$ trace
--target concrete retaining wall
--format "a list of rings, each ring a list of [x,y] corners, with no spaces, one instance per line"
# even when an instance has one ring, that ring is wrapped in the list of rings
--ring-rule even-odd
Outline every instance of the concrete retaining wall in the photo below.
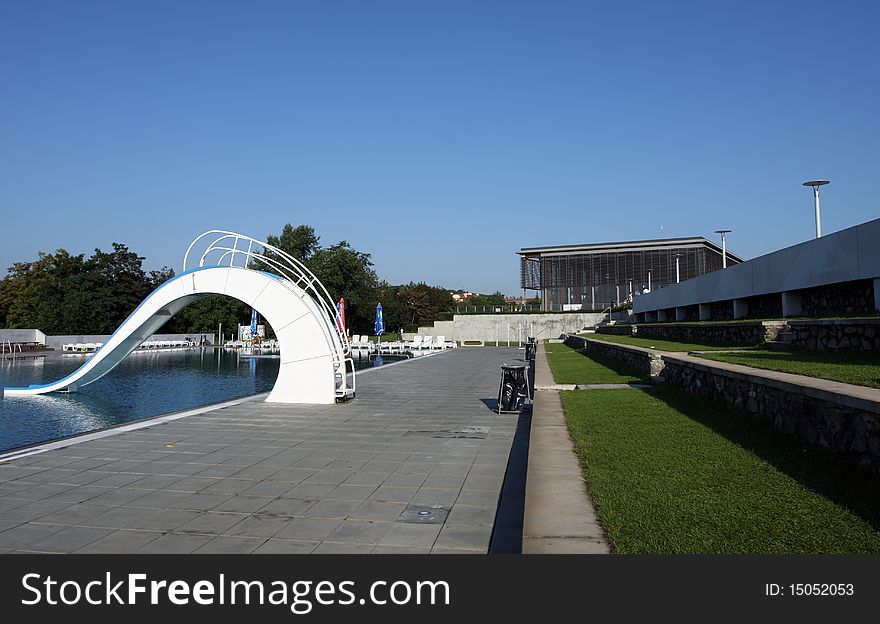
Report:
[[[46,338],[45,334],[41,331],[36,329],[0,329],[0,342],[1,340],[4,344],[7,340],[12,343],[32,343],[45,344]]]
[[[511,341],[525,340],[531,335],[540,340],[558,337],[563,334],[573,333],[594,325],[608,316],[601,313],[583,313],[533,314],[491,314],[455,315],[452,321],[436,321],[433,327],[419,327],[419,335],[444,335],[448,340],[463,341],[480,341],[493,342],[497,340],[506,341],[509,335]]]

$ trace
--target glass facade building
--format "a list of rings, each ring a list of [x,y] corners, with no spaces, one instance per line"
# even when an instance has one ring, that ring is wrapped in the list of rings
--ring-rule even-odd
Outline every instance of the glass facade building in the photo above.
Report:
[[[695,237],[593,244],[524,248],[519,250],[521,270],[521,289],[539,291],[543,308],[549,311],[589,309],[599,310],[619,304],[640,293],[717,270],[722,268],[722,249],[703,237]],[[741,258],[727,251],[728,265],[741,262]]]

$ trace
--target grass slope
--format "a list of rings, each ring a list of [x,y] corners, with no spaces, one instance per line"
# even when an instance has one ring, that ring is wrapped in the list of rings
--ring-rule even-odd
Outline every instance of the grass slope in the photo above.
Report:
[[[556,384],[575,384],[628,383],[645,381],[647,377],[635,373],[615,360],[573,349],[561,343],[546,343],[545,348],[548,360]]]
[[[880,477],[867,474],[832,455],[806,447],[739,412],[669,389],[644,390],[598,390],[561,393],[565,413],[600,521],[615,551],[622,553],[837,553],[880,552]]]
[[[655,349],[662,351],[679,352],[710,350],[741,349],[751,349],[756,345],[728,344],[716,344],[685,342],[658,338],[641,338],[637,336],[627,336],[607,334],[592,334],[584,337],[615,343]]]
[[[700,356],[708,359],[778,371],[815,377],[876,388],[880,388],[880,354],[862,353],[828,353],[796,350],[779,352],[760,350],[746,353],[705,354]]]

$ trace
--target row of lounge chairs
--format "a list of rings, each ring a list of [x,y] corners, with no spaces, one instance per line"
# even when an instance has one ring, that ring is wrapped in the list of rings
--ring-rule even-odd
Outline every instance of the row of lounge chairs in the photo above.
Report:
[[[416,335],[412,341],[392,341],[377,343],[371,342],[368,335],[354,335],[351,340],[351,346],[353,350],[365,350],[371,352],[377,351],[390,354],[398,353],[402,353],[406,351],[426,351],[443,350],[457,347],[456,341],[447,341],[444,336],[428,336]]]
[[[152,341],[145,341],[137,347],[138,350],[161,349],[188,348],[196,346],[196,343],[192,340],[154,340]],[[62,351],[68,353],[94,353],[103,346],[103,343],[70,343],[62,345]]]

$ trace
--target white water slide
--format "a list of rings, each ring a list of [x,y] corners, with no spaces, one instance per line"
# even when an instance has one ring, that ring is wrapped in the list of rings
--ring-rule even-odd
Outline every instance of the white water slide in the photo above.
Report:
[[[236,298],[257,310],[274,329],[280,348],[280,367],[274,387],[266,401],[281,403],[314,403],[327,404],[355,395],[355,375],[347,337],[337,324],[337,310],[327,291],[315,275],[300,262],[280,249],[244,235],[220,230],[212,230],[197,237],[190,245],[184,257],[183,272],[161,285],[142,302],[93,356],[73,373],[53,383],[4,389],[5,396],[23,396],[59,392],[72,392],[103,377],[175,314],[191,303],[207,296],[220,294]]]

